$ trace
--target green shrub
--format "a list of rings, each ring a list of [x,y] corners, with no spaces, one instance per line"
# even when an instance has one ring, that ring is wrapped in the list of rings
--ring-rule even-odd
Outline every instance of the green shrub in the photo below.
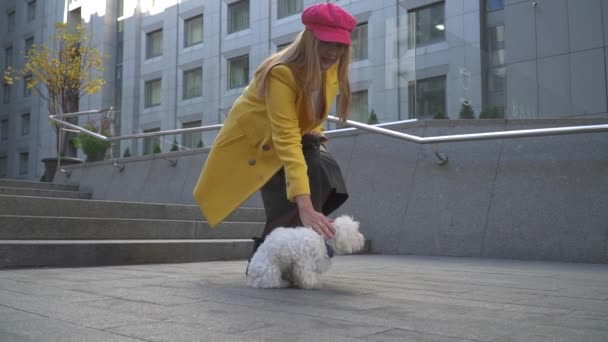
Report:
[[[159,144],[155,144],[153,150],[153,154],[161,153],[162,152],[161,148]]]
[[[444,112],[440,111],[439,111],[433,115],[433,119],[439,120],[440,119],[447,119],[447,117]]]
[[[479,119],[492,119],[503,118],[505,114],[500,113],[499,109],[495,106],[487,108],[485,108],[480,114]]]
[[[376,124],[380,123],[379,122],[377,116],[373,109],[372,108],[367,124],[371,125]]]
[[[179,151],[179,147],[175,138],[174,141],[170,150],[171,152],[175,151]]]
[[[105,155],[106,150],[110,147],[110,142],[104,141],[95,137],[94,137],[82,132],[79,132],[76,137],[74,141],[75,147],[81,148],[86,155],[87,156],[86,160],[87,162],[103,160]],[[99,132],[98,128],[92,123],[89,122],[83,125],[83,128],[93,132]],[[107,136],[109,135],[109,131],[107,128],[102,130],[101,134]]]
[[[203,148],[204,146],[203,142],[201,141],[203,140],[199,140],[199,141],[196,146],[198,148]]]
[[[459,115],[460,119],[475,119],[475,114],[469,102],[467,101],[463,101],[461,105],[461,109]]]
[[[128,147],[124,150],[123,154],[123,158],[127,158],[132,156],[131,155],[129,147]]]

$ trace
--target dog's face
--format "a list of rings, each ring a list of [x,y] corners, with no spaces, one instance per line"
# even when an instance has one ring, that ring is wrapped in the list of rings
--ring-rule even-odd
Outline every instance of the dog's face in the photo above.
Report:
[[[336,231],[334,238],[330,239],[328,242],[337,254],[351,254],[362,250],[364,246],[365,240],[364,236],[359,231],[359,222],[355,221],[350,217],[345,215],[337,218],[334,222],[334,227]]]

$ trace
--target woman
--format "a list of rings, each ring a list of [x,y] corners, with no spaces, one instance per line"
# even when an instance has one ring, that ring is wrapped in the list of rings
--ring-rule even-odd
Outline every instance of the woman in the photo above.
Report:
[[[346,200],[347,195],[339,168],[331,156],[326,152],[323,125],[339,89],[341,95],[337,107],[337,115],[344,121],[349,111],[350,95],[349,73],[351,34],[356,25],[356,19],[336,4],[325,3],[308,6],[302,13],[302,21],[306,28],[289,47],[268,57],[256,71],[253,79],[233,105],[213,145],[193,193],[210,225],[214,227],[256,191],[261,190],[267,218],[266,226],[261,239],[255,239],[254,253],[259,243],[277,226],[307,226],[326,238],[331,238],[334,233],[331,220],[326,216]]]

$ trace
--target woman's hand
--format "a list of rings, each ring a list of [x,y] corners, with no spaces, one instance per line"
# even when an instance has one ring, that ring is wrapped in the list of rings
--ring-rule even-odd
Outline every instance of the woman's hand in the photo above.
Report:
[[[294,197],[298,206],[300,218],[304,227],[309,227],[322,236],[327,239],[330,239],[334,237],[335,233],[331,220],[321,213],[316,211],[313,206],[309,195],[301,195]]]

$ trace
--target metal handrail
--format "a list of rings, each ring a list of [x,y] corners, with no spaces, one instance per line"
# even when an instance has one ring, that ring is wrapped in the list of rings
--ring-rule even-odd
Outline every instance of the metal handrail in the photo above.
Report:
[[[561,135],[608,132],[608,124],[559,127],[489,132],[425,137],[421,137],[392,130],[381,127],[383,124],[375,125],[371,125],[349,120],[342,122],[338,117],[332,116],[328,116],[328,120],[332,122],[338,123],[355,128],[396,138],[420,144],[435,144],[442,143],[516,138]],[[50,119],[62,126],[93,136],[101,140],[110,142],[115,141],[137,138],[169,135],[182,133],[217,130],[221,128],[224,124],[219,124],[197,127],[176,129],[154,132],[141,133],[119,136],[107,137],[60,119],[74,116],[95,114],[107,111],[112,111],[112,107],[107,109],[86,111],[71,113],[51,115]],[[447,158],[439,155],[436,151],[437,156],[443,163],[447,162]],[[336,129],[325,133],[341,131],[345,129]],[[400,122],[415,122],[416,118],[412,120],[405,120]],[[64,172],[66,170],[59,169]]]

